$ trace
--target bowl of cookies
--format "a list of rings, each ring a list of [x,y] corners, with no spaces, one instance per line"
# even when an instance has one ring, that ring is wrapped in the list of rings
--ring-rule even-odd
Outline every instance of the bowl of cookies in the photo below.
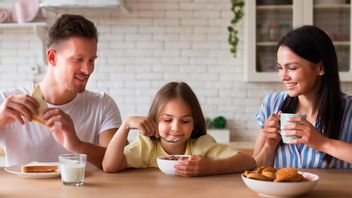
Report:
[[[176,175],[175,170],[175,165],[176,165],[178,160],[185,160],[189,158],[191,156],[187,155],[164,155],[166,156],[161,156],[157,157],[157,164],[159,169],[164,173],[168,175]]]
[[[277,169],[275,168],[262,166],[253,171],[245,171],[241,176],[243,181],[247,186],[249,188],[257,193],[261,196],[268,197],[290,197],[302,195],[307,193],[312,190],[319,180],[319,176],[308,172],[299,171],[295,168],[283,168]]]

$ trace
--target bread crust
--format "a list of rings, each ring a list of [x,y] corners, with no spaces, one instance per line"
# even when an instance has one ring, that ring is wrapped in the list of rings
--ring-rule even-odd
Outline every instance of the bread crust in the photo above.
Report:
[[[21,170],[23,173],[27,173],[44,172],[53,172],[57,170],[58,166],[50,165],[25,165],[21,166]]]
[[[48,107],[47,103],[41,90],[39,84],[36,84],[35,87],[34,91],[33,91],[31,96],[38,102],[39,105],[38,112],[39,110],[38,115],[33,115],[32,118],[35,121],[40,124],[45,125],[45,121],[46,122],[43,117],[43,113]]]

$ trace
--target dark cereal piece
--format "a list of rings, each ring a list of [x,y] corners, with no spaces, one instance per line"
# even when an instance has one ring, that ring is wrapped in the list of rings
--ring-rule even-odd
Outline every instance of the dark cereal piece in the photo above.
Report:
[[[169,155],[171,156],[166,156],[160,157],[160,159],[167,160],[175,160],[176,161],[180,159],[184,160],[190,158],[186,156],[179,156]]]

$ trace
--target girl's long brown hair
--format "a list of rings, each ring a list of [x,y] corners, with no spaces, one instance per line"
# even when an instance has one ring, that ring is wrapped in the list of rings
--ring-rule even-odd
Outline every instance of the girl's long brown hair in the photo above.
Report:
[[[190,138],[197,138],[205,134],[206,134],[206,125],[203,113],[197,98],[195,94],[189,86],[184,82],[170,82],[163,86],[156,94],[153,100],[151,107],[150,106],[148,117],[157,123],[159,114],[161,109],[170,101],[174,99],[179,98],[185,101],[189,105],[192,115],[194,121],[194,125],[192,133]]]

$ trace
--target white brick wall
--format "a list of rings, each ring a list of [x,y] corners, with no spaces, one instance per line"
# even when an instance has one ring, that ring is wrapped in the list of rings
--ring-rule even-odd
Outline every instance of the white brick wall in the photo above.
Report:
[[[43,10],[44,19],[50,24],[60,15],[65,12],[82,14],[96,23],[100,34],[98,57],[96,69],[88,85],[89,90],[108,92],[116,101],[124,118],[129,115],[147,113],[153,94],[165,83],[172,80],[179,80],[186,81],[194,90],[198,96],[204,111],[205,115],[212,117],[222,114],[228,118],[231,131],[232,139],[254,139],[258,131],[254,113],[259,109],[260,101],[266,94],[281,89],[281,83],[247,83],[243,81],[243,24],[239,24],[240,40],[238,58],[233,58],[229,51],[229,46],[227,42],[227,29],[231,16],[229,0],[126,0],[127,13],[120,10],[80,10],[62,9],[53,11]],[[39,73],[31,72],[40,59],[40,48],[37,38],[30,28],[23,28],[19,29],[0,29],[0,88],[10,88],[40,80],[45,72],[45,66],[40,66]],[[0,8],[11,8],[16,0],[0,0]],[[352,93],[352,83],[343,83],[343,89],[348,93]]]

